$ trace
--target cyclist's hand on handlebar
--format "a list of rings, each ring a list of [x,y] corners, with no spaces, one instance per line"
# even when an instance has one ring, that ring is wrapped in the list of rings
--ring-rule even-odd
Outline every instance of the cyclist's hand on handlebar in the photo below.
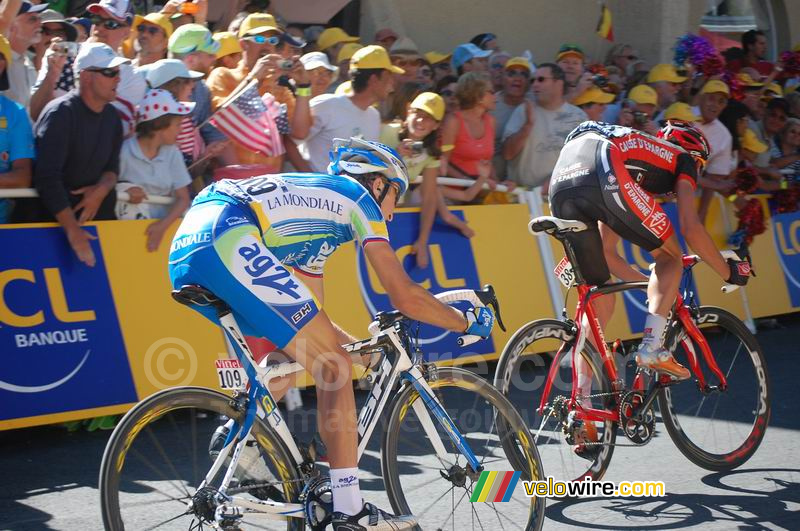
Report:
[[[727,283],[740,286],[744,286],[747,284],[751,274],[751,266],[748,260],[738,261],[730,258],[727,260],[730,270],[730,275],[727,281]]]
[[[494,323],[495,319],[494,315],[490,308],[481,306],[477,306],[464,312],[464,315],[468,323],[465,334],[479,336],[485,339],[490,336]]]

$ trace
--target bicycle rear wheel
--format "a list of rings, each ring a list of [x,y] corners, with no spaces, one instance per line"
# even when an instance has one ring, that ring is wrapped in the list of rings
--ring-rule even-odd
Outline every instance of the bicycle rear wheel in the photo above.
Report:
[[[439,438],[447,451],[447,459],[439,459],[412,405],[421,397],[412,385],[406,385],[390,405],[388,421],[382,442],[381,461],[385,488],[394,512],[401,514],[412,514],[418,518],[419,529],[515,529],[540,530],[544,520],[545,499],[541,497],[527,497],[520,481],[509,493],[509,502],[469,502],[481,474],[474,473],[435,417],[431,416]],[[517,470],[521,472],[520,480],[544,480],[537,450],[522,420],[510,404],[492,385],[476,374],[461,368],[437,368],[424,376],[441,404],[486,471],[503,472]],[[497,428],[500,421],[510,427],[502,437]],[[490,501],[496,497],[502,482],[498,479]]]
[[[702,393],[698,386],[685,382],[665,388],[659,393],[659,407],[664,424],[671,438],[681,452],[696,465],[709,470],[721,471],[734,469],[748,460],[760,445],[769,421],[771,406],[769,384],[764,355],[756,339],[738,318],[723,309],[714,307],[700,307],[697,322],[710,348],[711,353],[727,381],[727,390]],[[700,348],[680,329],[679,344],[675,351],[679,360],[684,361],[687,348],[692,348],[700,360],[707,385],[717,385],[718,381],[702,360]]]
[[[224,467],[207,489],[196,490],[214,463],[208,452],[209,443],[216,429],[232,418],[242,422],[245,413],[233,409],[230,397],[208,388],[183,387],[161,391],[140,402],[123,417],[112,434],[103,456],[99,480],[103,521],[107,530],[180,530],[205,528],[199,522],[213,520],[214,505],[213,495],[224,474]],[[274,486],[261,491],[276,494],[286,500],[295,501],[304,484],[285,446],[268,426],[257,417],[251,432],[257,443],[271,477],[262,479],[261,483],[269,481]],[[240,522],[246,529],[303,530],[303,519],[270,520],[264,514],[246,513]],[[250,495],[244,487],[238,489],[232,484],[229,493],[259,501]],[[195,507],[205,507],[205,518],[189,508],[194,500]],[[244,477],[242,468],[235,472],[234,482]]]
[[[574,445],[570,443],[564,429],[568,424],[568,411],[556,405],[570,399],[573,383],[570,353],[575,340],[575,335],[571,327],[563,321],[552,319],[541,319],[526,324],[514,334],[504,348],[497,365],[494,384],[509,400],[526,422],[541,456],[544,470],[558,481],[577,481],[589,477],[596,481],[601,479],[605,473],[612,457],[616,438],[617,424],[610,421],[592,423],[596,430],[600,444],[594,446],[595,450],[589,454],[590,459],[576,455]],[[580,354],[590,368],[592,377],[591,395],[604,395],[589,400],[593,408],[615,408],[610,382],[595,360],[599,359],[588,340]],[[543,413],[537,412],[552,362],[559,364]],[[563,353],[560,360],[553,360],[560,349]]]

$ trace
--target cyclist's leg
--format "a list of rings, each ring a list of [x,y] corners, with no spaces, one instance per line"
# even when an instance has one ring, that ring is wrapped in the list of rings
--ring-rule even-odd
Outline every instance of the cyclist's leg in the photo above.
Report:
[[[620,236],[652,253],[656,263],[655,269],[649,280],[648,290],[649,304],[643,339],[637,357],[640,365],[660,371],[679,379],[689,378],[690,374],[686,368],[677,363],[671,355],[663,349],[663,337],[666,325],[666,317],[677,293],[682,268],[680,247],[669,219],[659,204],[633,180],[625,166],[621,154],[616,150],[608,150],[607,155],[608,175],[605,183],[610,183],[613,175],[614,186],[605,185],[603,197],[609,216],[604,222]]]

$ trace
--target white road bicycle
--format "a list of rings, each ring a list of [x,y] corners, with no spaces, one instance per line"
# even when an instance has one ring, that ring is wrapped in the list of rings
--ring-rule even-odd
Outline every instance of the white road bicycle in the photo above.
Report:
[[[99,479],[103,523],[108,530],[197,529],[326,529],[332,510],[329,479],[320,472],[313,450],[297,443],[267,387],[268,381],[303,370],[297,362],[258,367],[227,304],[200,286],[186,286],[172,294],[181,304],[213,306],[247,376],[247,388],[230,396],[210,388],[180,387],[161,391],[140,402],[121,419],[105,449]],[[521,479],[544,479],[538,452],[523,421],[505,397],[487,381],[464,368],[438,367],[424,362],[414,332],[415,324],[397,311],[378,313],[369,328],[372,338],[345,346],[357,364],[367,364],[372,385],[368,401],[358,414],[359,461],[383,414],[387,410],[380,448],[380,457],[384,488],[396,514],[415,514],[421,529],[540,529],[544,519],[545,498],[528,498],[522,488],[516,488],[509,502],[470,503],[470,497],[483,471],[521,471]],[[482,290],[456,290],[437,295],[445,303],[467,302],[475,306],[492,306],[502,327],[498,304],[491,285]],[[207,446],[223,424],[228,429],[226,440],[215,460],[210,457]],[[258,448],[257,467],[242,458]],[[459,341],[463,346],[479,340],[478,336],[462,336]],[[261,477],[253,478],[255,468],[261,470]]]

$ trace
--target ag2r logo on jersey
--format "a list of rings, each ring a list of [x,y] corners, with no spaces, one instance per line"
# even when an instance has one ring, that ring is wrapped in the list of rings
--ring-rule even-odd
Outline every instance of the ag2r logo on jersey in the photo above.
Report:
[[[775,214],[772,219],[773,233],[780,263],[786,282],[792,306],[796,308],[800,307],[800,212]]]
[[[410,253],[419,233],[419,213],[395,213],[393,222],[388,223],[390,242],[403,266],[413,280],[434,294],[455,289],[479,289],[481,285],[478,275],[470,240],[437,219],[432,229],[428,244],[430,263],[426,269],[416,268],[416,257]],[[428,361],[478,354],[489,354],[495,351],[492,338],[478,342],[466,349],[456,345],[459,334],[424,324],[420,328],[420,343]],[[363,251],[359,249],[357,253],[357,263],[361,293],[368,311],[373,314],[379,311],[392,310],[388,295],[382,287],[374,270],[367,264]],[[463,211],[452,212],[463,220]]]
[[[93,240],[92,247],[98,263],[92,268],[80,264],[68,244],[62,229],[57,228],[12,228],[0,230],[0,247],[7,250],[0,255],[0,350],[3,354],[0,373],[0,420],[34,416],[135,402],[137,398],[99,243]],[[96,235],[96,228],[85,227],[91,234]]]

